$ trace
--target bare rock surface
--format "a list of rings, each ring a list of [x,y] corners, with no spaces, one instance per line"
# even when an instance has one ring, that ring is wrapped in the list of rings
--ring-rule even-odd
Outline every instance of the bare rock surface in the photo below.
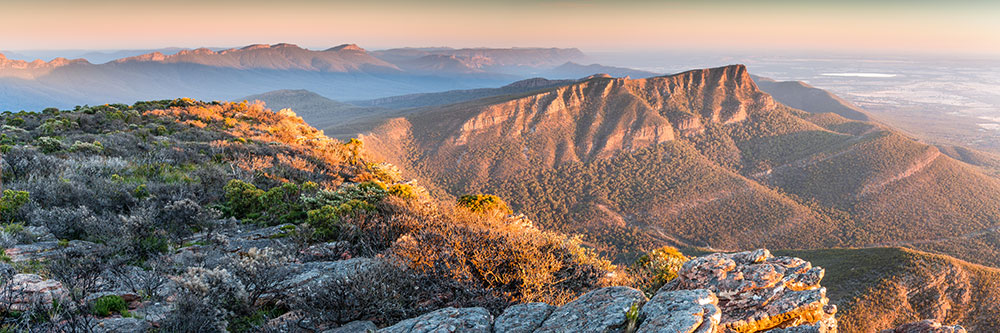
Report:
[[[342,325],[342,326],[324,331],[323,333],[360,333],[377,332],[378,330],[374,323],[370,321],[355,321]]]
[[[92,332],[102,333],[107,332],[107,333],[118,332],[146,332],[150,330],[151,326],[146,320],[135,318],[127,318],[119,317],[115,318],[97,319],[97,323]]]
[[[967,332],[966,329],[958,325],[950,326],[946,326],[934,320],[924,320],[905,324],[893,329],[880,331],[883,333],[963,333]]]
[[[628,287],[607,287],[591,291],[560,307],[539,303],[520,304],[509,307],[493,321],[485,309],[477,308],[446,308],[403,321],[380,332],[520,332],[623,332],[629,323],[626,314],[634,304],[639,308],[638,332],[672,332],[705,333],[726,332],[837,333],[836,306],[830,304],[820,283],[825,271],[802,259],[789,257],[775,257],[766,249],[734,253],[717,253],[691,259],[683,265],[676,278],[663,287],[649,301],[641,291]],[[932,322],[919,322],[883,333],[966,332],[960,327],[943,326]],[[332,263],[313,263],[330,271],[361,267],[367,262],[346,260]],[[303,273],[301,281],[314,276]]]
[[[555,310],[536,332],[618,332],[624,328],[626,321],[625,314],[633,304],[641,305],[646,302],[646,297],[641,291],[627,287],[608,287],[589,292]]]
[[[46,279],[34,274],[17,274],[6,284],[2,288],[0,294],[0,303],[10,305],[10,309],[16,311],[25,311],[33,307],[33,305],[38,304],[48,307],[52,306],[53,300],[64,297],[67,293],[66,289],[57,280]]]
[[[50,260],[70,251],[81,252],[97,252],[101,247],[101,245],[90,242],[79,240],[74,240],[62,244],[58,241],[44,241],[27,244],[20,244],[12,247],[5,250],[6,255],[10,257],[12,262],[21,262],[33,260]]]
[[[486,309],[480,308],[456,308],[448,307],[425,314],[418,317],[405,320],[400,322],[395,325],[379,330],[380,333],[413,333],[464,332],[475,333],[479,332],[488,333],[492,332],[493,317]]]
[[[555,307],[549,304],[537,302],[533,303],[520,304],[508,307],[496,320],[494,324],[494,333],[529,333],[540,327],[553,311]]]
[[[717,305],[718,300],[714,293],[706,289],[663,291],[659,292],[643,306],[641,312],[645,318],[637,332],[715,332],[721,319],[721,313]]]
[[[707,289],[715,293],[719,300],[718,304],[722,313],[719,329],[738,332],[752,332],[803,325],[816,325],[820,331],[836,331],[835,317],[836,307],[830,304],[825,294],[826,290],[818,284],[824,275],[824,270],[798,258],[773,256],[765,249],[734,253],[716,253],[692,259],[684,264],[676,279],[664,287],[665,290]]]

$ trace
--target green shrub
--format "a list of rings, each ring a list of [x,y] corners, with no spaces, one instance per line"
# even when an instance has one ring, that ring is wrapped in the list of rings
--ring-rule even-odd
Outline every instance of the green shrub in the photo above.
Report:
[[[39,137],[36,143],[44,153],[53,153],[61,151],[64,149],[64,145],[61,140],[52,137],[45,136]]]
[[[18,127],[23,126],[25,122],[23,118],[19,117],[12,117],[14,118],[9,118],[6,120],[6,124],[10,126]]]
[[[113,313],[117,313],[128,317],[127,304],[123,298],[117,295],[106,295],[95,300],[92,309],[92,313],[97,316],[104,317],[110,316]]]
[[[76,141],[70,146],[69,150],[72,152],[78,152],[96,154],[103,152],[104,148],[100,142],[96,141],[92,143],[83,142],[79,141]]]
[[[25,204],[29,201],[29,193],[26,191],[4,190],[2,196],[0,199],[0,219],[5,222],[9,222],[13,220],[14,214]]]
[[[263,209],[263,214],[259,217],[257,222],[270,226],[290,223],[294,224],[300,222],[306,218],[306,211],[303,203],[301,200],[302,196],[317,192],[318,184],[311,182],[306,182],[301,185],[297,185],[292,183],[287,183],[270,189],[259,196],[259,200]]]
[[[417,197],[417,193],[413,186],[408,184],[395,184],[387,187],[387,194],[405,199],[411,199]]]
[[[463,195],[458,201],[459,205],[477,213],[484,213],[493,212],[507,214],[512,214],[512,211],[504,201],[495,195],[473,194],[475,195]]]
[[[166,238],[159,236],[155,235],[151,235],[139,239],[138,247],[141,253],[148,255],[152,255],[165,253],[169,251],[169,244]]]
[[[251,184],[235,179],[228,182],[224,187],[225,209],[227,214],[240,219],[257,217],[262,210],[260,198],[264,193],[264,191]]]
[[[356,184],[346,185],[342,186],[335,191],[327,191],[329,190],[318,191],[313,197],[303,197],[303,200],[310,209],[317,209],[325,206],[338,207],[353,200],[361,201],[370,205],[374,205],[381,202],[389,194],[386,188],[382,183],[371,181]]]

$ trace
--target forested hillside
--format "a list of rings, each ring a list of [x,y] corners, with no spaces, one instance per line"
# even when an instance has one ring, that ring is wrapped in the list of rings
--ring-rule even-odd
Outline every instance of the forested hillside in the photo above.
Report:
[[[544,90],[408,111],[400,117],[385,120],[362,138],[372,150],[452,195],[474,192],[496,193],[508,199],[515,208],[551,227],[588,234],[587,240],[603,245],[612,254],[639,252],[664,244],[734,249],[759,247],[804,248],[890,244],[907,246],[981,233],[992,234],[1000,218],[1000,181],[976,168],[880,124],[846,119],[834,113],[810,113],[787,107],[760,90],[743,67],[738,65],[638,80],[599,77]],[[996,256],[981,256],[982,252],[997,253],[1000,244],[985,238],[977,252],[957,246],[939,246],[932,248],[975,262],[997,265]]]

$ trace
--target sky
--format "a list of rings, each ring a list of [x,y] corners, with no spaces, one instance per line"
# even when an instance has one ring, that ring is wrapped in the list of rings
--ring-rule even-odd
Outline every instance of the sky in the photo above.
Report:
[[[167,47],[232,47],[258,43],[292,43],[311,48],[323,48],[353,42],[369,49],[413,46],[492,47],[578,47],[585,51],[742,50],[953,54],[1000,55],[1000,1],[957,0],[953,1],[892,0],[888,1],[837,0],[691,1],[676,0],[658,1],[632,0],[606,1],[466,1],[436,0],[414,1],[223,0],[128,1],[120,0],[0,0],[0,50],[88,49],[93,50],[162,48]]]

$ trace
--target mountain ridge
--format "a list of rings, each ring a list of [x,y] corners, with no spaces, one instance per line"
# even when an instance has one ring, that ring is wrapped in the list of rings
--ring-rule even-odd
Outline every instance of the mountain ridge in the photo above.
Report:
[[[438,184],[445,195],[483,192],[499,194],[533,219],[555,223],[547,226],[584,234],[597,243],[615,243],[612,253],[631,248],[649,249],[657,244],[710,246],[721,249],[851,246],[916,241],[991,230],[1000,216],[1000,200],[988,194],[1000,192],[1000,181],[971,166],[940,153],[937,149],[877,123],[848,119],[833,113],[811,113],[785,106],[760,89],[741,64],[644,79],[596,77],[534,91],[489,97],[453,104],[415,108],[357,128],[363,141],[414,176]],[[999,265],[994,258],[977,255],[952,243],[935,246],[949,255],[979,263]],[[1000,243],[983,240],[987,252],[1000,250]]]

